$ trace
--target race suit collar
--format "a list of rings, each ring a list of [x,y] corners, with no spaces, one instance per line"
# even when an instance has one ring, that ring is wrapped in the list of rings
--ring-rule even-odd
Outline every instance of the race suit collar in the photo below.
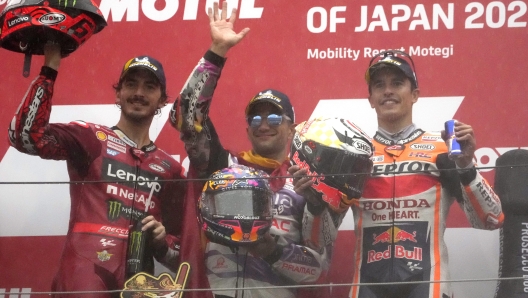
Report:
[[[395,134],[391,134],[379,127],[374,137],[374,139],[380,143],[387,145],[387,146],[397,144],[405,144],[410,142],[414,140],[424,133],[423,129],[416,128],[416,124],[412,124],[401,131]]]
[[[134,148],[138,148],[138,145],[133,141],[121,130],[116,126],[113,126],[111,129],[118,135],[120,139],[126,143],[128,145]],[[153,151],[157,148],[155,144],[151,141],[149,142],[151,143],[140,148],[142,151],[149,152]]]
[[[394,133],[392,133],[386,130],[381,127],[378,127],[378,133],[379,133],[385,138],[393,141],[396,142],[399,140],[404,139],[411,135],[411,133],[415,131],[418,127],[413,123],[409,125],[408,125],[398,132]]]

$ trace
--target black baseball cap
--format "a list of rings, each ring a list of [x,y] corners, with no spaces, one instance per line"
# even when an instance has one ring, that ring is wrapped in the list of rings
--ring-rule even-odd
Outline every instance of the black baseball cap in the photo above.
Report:
[[[371,64],[367,70],[365,74],[365,79],[368,85],[371,78],[379,68],[379,64],[384,64],[391,65],[396,67],[404,73],[410,80],[413,85],[417,87],[418,86],[417,79],[415,72],[413,68],[405,59],[396,56],[396,54],[407,57],[411,59],[409,55],[405,53],[400,51],[397,52],[389,51],[379,53],[378,55],[382,58],[372,65],[372,61],[377,57],[375,57],[371,60]]]
[[[280,109],[284,115],[288,116],[293,122],[295,122],[295,118],[293,106],[291,104],[289,97],[285,94],[279,91],[272,89],[267,89],[260,92],[253,97],[249,102],[245,110],[246,117],[253,106],[259,103],[266,102],[272,103]]]
[[[166,91],[166,79],[162,64],[157,60],[149,56],[138,56],[127,61],[123,67],[122,72],[120,76],[120,81],[122,80],[129,70],[136,68],[142,68],[152,71],[158,79],[160,83],[162,91]]]

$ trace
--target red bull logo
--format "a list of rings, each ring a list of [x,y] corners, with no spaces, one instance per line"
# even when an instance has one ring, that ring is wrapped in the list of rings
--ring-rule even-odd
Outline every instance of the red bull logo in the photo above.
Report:
[[[415,236],[416,238],[416,231],[413,231],[412,234],[407,232],[403,230],[401,230],[396,233],[394,240],[395,243],[401,241],[411,241],[416,243],[417,242]]]
[[[292,161],[301,168],[307,170],[307,175],[309,176],[313,176],[312,180],[315,184],[315,182],[320,180],[324,180],[324,177],[319,177],[319,175],[317,172],[313,171],[310,170],[310,167],[307,162],[300,159],[298,151],[297,153],[296,151],[292,157]]]
[[[411,260],[422,261],[422,248],[418,247],[414,247],[413,250],[406,250],[403,246],[399,245],[394,245],[394,258],[401,259],[406,259]],[[369,250],[368,253],[367,263],[377,262],[382,260],[391,258],[391,247],[388,245],[387,249],[381,252],[378,252],[374,250]]]
[[[322,199],[326,202],[331,206],[335,208],[339,208],[342,194],[338,189],[330,186],[321,180],[324,180],[324,176],[319,176],[317,172],[311,171],[309,165],[304,161],[300,160],[298,152],[295,152],[292,158],[295,164],[299,166],[300,168],[307,169],[307,175],[314,176],[312,179],[313,182],[312,187],[313,189],[322,194]]]
[[[374,234],[373,233],[374,242],[371,244],[374,245],[378,243],[392,243],[392,228],[378,235]]]
[[[373,233],[373,241],[372,245],[379,243],[396,243],[400,241],[406,241],[417,242],[416,237],[416,230],[410,233],[397,227],[391,228],[377,235]]]
[[[330,186],[325,183],[324,183],[319,180],[317,183],[312,184],[312,188],[316,190],[318,192],[322,194],[322,199],[330,205],[336,208],[339,208],[340,203],[341,199],[341,192],[336,188]]]

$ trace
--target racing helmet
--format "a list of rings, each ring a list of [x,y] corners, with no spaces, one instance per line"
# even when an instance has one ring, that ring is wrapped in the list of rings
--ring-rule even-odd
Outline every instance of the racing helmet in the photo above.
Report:
[[[261,171],[241,165],[233,165],[227,168],[214,172],[204,186],[198,205],[198,219],[201,227],[210,241],[229,246],[241,246],[259,242],[270,228],[272,223],[272,203],[273,193],[270,189],[267,174]]]
[[[49,40],[60,44],[63,58],[74,51],[94,34],[102,30],[107,24],[99,8],[90,0],[65,1],[61,0],[28,0],[22,1],[10,0],[0,15],[0,36],[1,46],[8,50],[34,55],[42,55],[44,46]]]
[[[353,199],[361,197],[365,182],[372,169],[373,163],[371,159],[374,150],[371,138],[350,120],[336,118],[315,118],[315,119],[303,122],[296,126],[296,131],[292,141],[290,157],[292,165],[297,165],[308,170],[308,175],[313,176],[310,191],[319,199],[325,202],[335,211],[343,211],[351,204]]]

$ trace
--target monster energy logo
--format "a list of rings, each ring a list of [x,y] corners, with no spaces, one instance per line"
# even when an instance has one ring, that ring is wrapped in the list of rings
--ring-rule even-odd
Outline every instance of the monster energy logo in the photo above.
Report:
[[[144,236],[142,231],[134,231],[129,234],[129,255],[135,258],[139,258],[139,256],[142,250],[142,240],[143,236]]]
[[[128,219],[132,218],[138,220],[136,219],[144,218],[146,213],[131,207],[124,207],[122,202],[117,200],[107,200],[108,210],[108,218],[111,222],[117,220],[121,217]]]
[[[63,1],[64,3],[64,7],[68,7],[68,4],[69,0],[63,0],[65,1],[60,0],[58,1],[59,7]],[[73,0],[73,4],[70,6],[75,6],[76,2],[76,0]]]
[[[108,202],[107,200],[108,208],[108,218],[110,221],[114,221],[118,219],[119,218],[121,214],[122,202],[114,200],[109,200]]]

